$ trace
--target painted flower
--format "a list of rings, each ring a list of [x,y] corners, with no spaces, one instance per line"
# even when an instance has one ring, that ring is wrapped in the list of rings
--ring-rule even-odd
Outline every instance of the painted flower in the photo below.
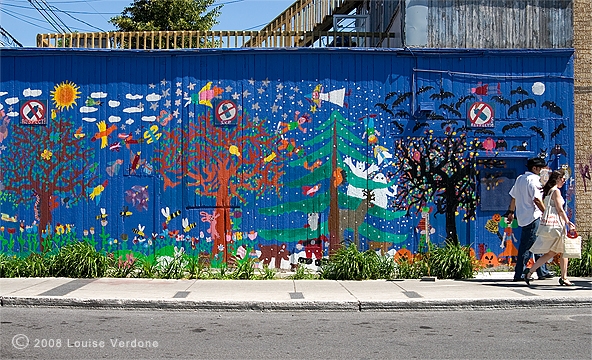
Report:
[[[49,161],[53,155],[52,152],[46,149],[41,153],[41,158],[47,161]]]

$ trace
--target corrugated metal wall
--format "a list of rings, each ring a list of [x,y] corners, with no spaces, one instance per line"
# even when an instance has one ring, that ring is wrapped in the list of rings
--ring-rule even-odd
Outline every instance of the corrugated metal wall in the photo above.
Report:
[[[353,50],[341,49],[164,51],[160,52],[50,50],[2,50],[0,93],[0,197],[2,253],[24,256],[41,248],[56,248],[80,238],[107,252],[165,259],[181,252],[218,266],[236,257],[255,256],[261,265],[287,268],[299,262],[311,267],[341,242],[355,242],[362,249],[380,249],[392,255],[401,250],[420,251],[427,240],[438,243],[456,232],[462,244],[471,244],[479,257],[491,250],[507,260],[513,250],[512,225],[499,220],[507,205],[505,195],[514,178],[523,171],[526,158],[542,154],[552,167],[573,165],[573,62],[571,50],[523,51],[441,50]],[[574,196],[571,186],[565,193],[572,205]]]
[[[573,0],[519,0],[427,0],[428,12],[427,43],[422,46],[429,47],[456,48],[573,48]]]

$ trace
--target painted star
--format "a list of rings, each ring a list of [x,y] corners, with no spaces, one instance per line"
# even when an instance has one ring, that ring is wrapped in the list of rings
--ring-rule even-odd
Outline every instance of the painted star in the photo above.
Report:
[[[181,87],[182,83],[180,82],[176,82],[176,87]]]
[[[258,123],[260,122],[260,120],[258,116],[256,116],[253,118],[253,122]]]
[[[179,114],[179,113],[178,109],[175,109],[172,114],[175,118],[178,118]]]
[[[139,127],[138,129],[136,129],[135,133],[137,134],[135,135],[140,135],[142,131]]]
[[[165,89],[167,90],[162,90],[162,97],[166,97],[170,96],[170,89]]]
[[[138,109],[141,111],[144,111],[144,104],[140,102],[138,105]]]
[[[151,103],[150,108],[151,110],[156,111],[158,107],[158,103],[154,102],[156,103]]]
[[[244,90],[242,94],[244,98],[246,98],[250,95],[251,95],[248,90]]]
[[[233,88],[231,86],[227,86],[225,89],[225,91],[229,93],[232,92]]]
[[[152,89],[156,88],[155,87],[155,84],[151,83],[150,85],[149,83],[149,88]]]
[[[196,84],[190,82],[188,86],[186,87],[190,90],[194,90],[194,87],[195,89]]]
[[[297,87],[295,87],[293,88],[294,92],[299,92],[299,88]]]
[[[279,91],[283,89],[284,87],[285,86],[281,83],[277,85],[276,86],[277,90]]]
[[[236,92],[231,95],[231,96],[234,100],[238,100],[240,96],[240,94]]]
[[[279,107],[275,104],[270,108],[272,109],[272,113],[276,113],[277,112]]]
[[[283,94],[277,94],[276,97],[277,100],[280,100],[283,96]]]
[[[178,96],[180,96],[184,93],[183,92],[180,88],[177,88],[175,93],[177,97]]]
[[[262,88],[258,88],[257,90],[259,94],[263,94],[265,91],[266,90]]]
[[[125,124],[121,124],[120,128],[123,132],[126,128],[126,125]]]
[[[268,86],[270,82],[268,78],[266,78],[266,79],[262,81],[263,85],[267,87]]]
[[[252,78],[249,80],[248,81],[250,85],[254,85],[255,84],[255,80]]]
[[[195,115],[194,112],[190,111],[188,114],[189,118],[194,118]]]
[[[296,103],[300,106],[303,106],[303,104],[302,100],[300,100]]]
[[[282,117],[285,121],[286,120],[288,116],[288,114],[284,113],[283,112]]]
[[[260,108],[258,103],[254,103],[252,106],[252,110],[259,110]]]
[[[181,105],[181,101],[182,100],[178,99],[174,101],[175,105],[176,106],[180,106]]]
[[[171,101],[167,99],[165,102],[165,105],[164,106],[168,108],[172,107],[171,106]]]
[[[164,80],[160,80],[162,81],[160,82],[162,86],[166,86],[166,79],[162,79]]]

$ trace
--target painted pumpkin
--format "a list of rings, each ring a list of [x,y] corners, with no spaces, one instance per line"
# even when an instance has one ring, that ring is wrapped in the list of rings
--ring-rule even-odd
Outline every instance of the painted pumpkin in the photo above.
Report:
[[[401,248],[395,253],[394,258],[394,259],[396,262],[401,261],[405,261],[409,262],[413,259],[413,255],[410,250],[409,250],[405,248]]]
[[[498,258],[496,254],[490,251],[489,251],[484,254],[480,260],[483,266],[486,267],[494,267],[499,266]]]
[[[492,218],[495,222],[500,222],[501,220],[501,215],[496,213],[496,214],[493,215]]]

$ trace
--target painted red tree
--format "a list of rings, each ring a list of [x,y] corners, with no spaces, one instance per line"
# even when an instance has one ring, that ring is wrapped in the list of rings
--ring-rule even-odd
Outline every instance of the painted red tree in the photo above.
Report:
[[[451,129],[442,137],[433,136],[431,129],[426,136],[401,138],[395,141],[394,145],[395,151],[394,156],[398,161],[398,192],[394,203],[409,214],[413,212],[419,213],[422,207],[433,201],[436,206],[436,214],[445,214],[447,241],[458,243],[456,227],[456,214],[460,209],[464,210],[463,220],[474,219],[477,202],[475,190],[475,183],[474,158],[479,147],[479,143],[477,139],[469,141],[465,132],[458,134]]]
[[[0,158],[0,180],[5,185],[5,190],[11,193],[16,204],[25,204],[31,202],[33,197],[35,201],[34,208],[36,219],[39,223],[40,247],[43,252],[41,234],[52,221],[52,211],[55,203],[54,196],[69,197],[72,203],[86,196],[87,190],[98,176],[85,174],[93,158],[93,152],[85,145],[86,139],[75,136],[74,125],[71,120],[60,117],[52,121],[46,126],[33,126],[11,125],[9,132],[10,143]]]
[[[167,139],[165,139],[153,160],[159,164],[159,172],[164,180],[164,189],[178,185],[183,176],[187,177],[186,186],[193,189],[198,196],[215,198],[215,210],[211,216],[212,224],[213,256],[221,253],[225,262],[228,258],[226,236],[231,234],[230,211],[234,199],[243,204],[247,203],[247,193],[259,196],[270,191],[279,195],[285,157],[277,151],[278,135],[270,134],[265,127],[265,121],[254,122],[246,115],[240,116],[236,126],[228,127],[215,126],[210,113],[198,116],[197,122],[189,124],[182,134],[166,133]]]

